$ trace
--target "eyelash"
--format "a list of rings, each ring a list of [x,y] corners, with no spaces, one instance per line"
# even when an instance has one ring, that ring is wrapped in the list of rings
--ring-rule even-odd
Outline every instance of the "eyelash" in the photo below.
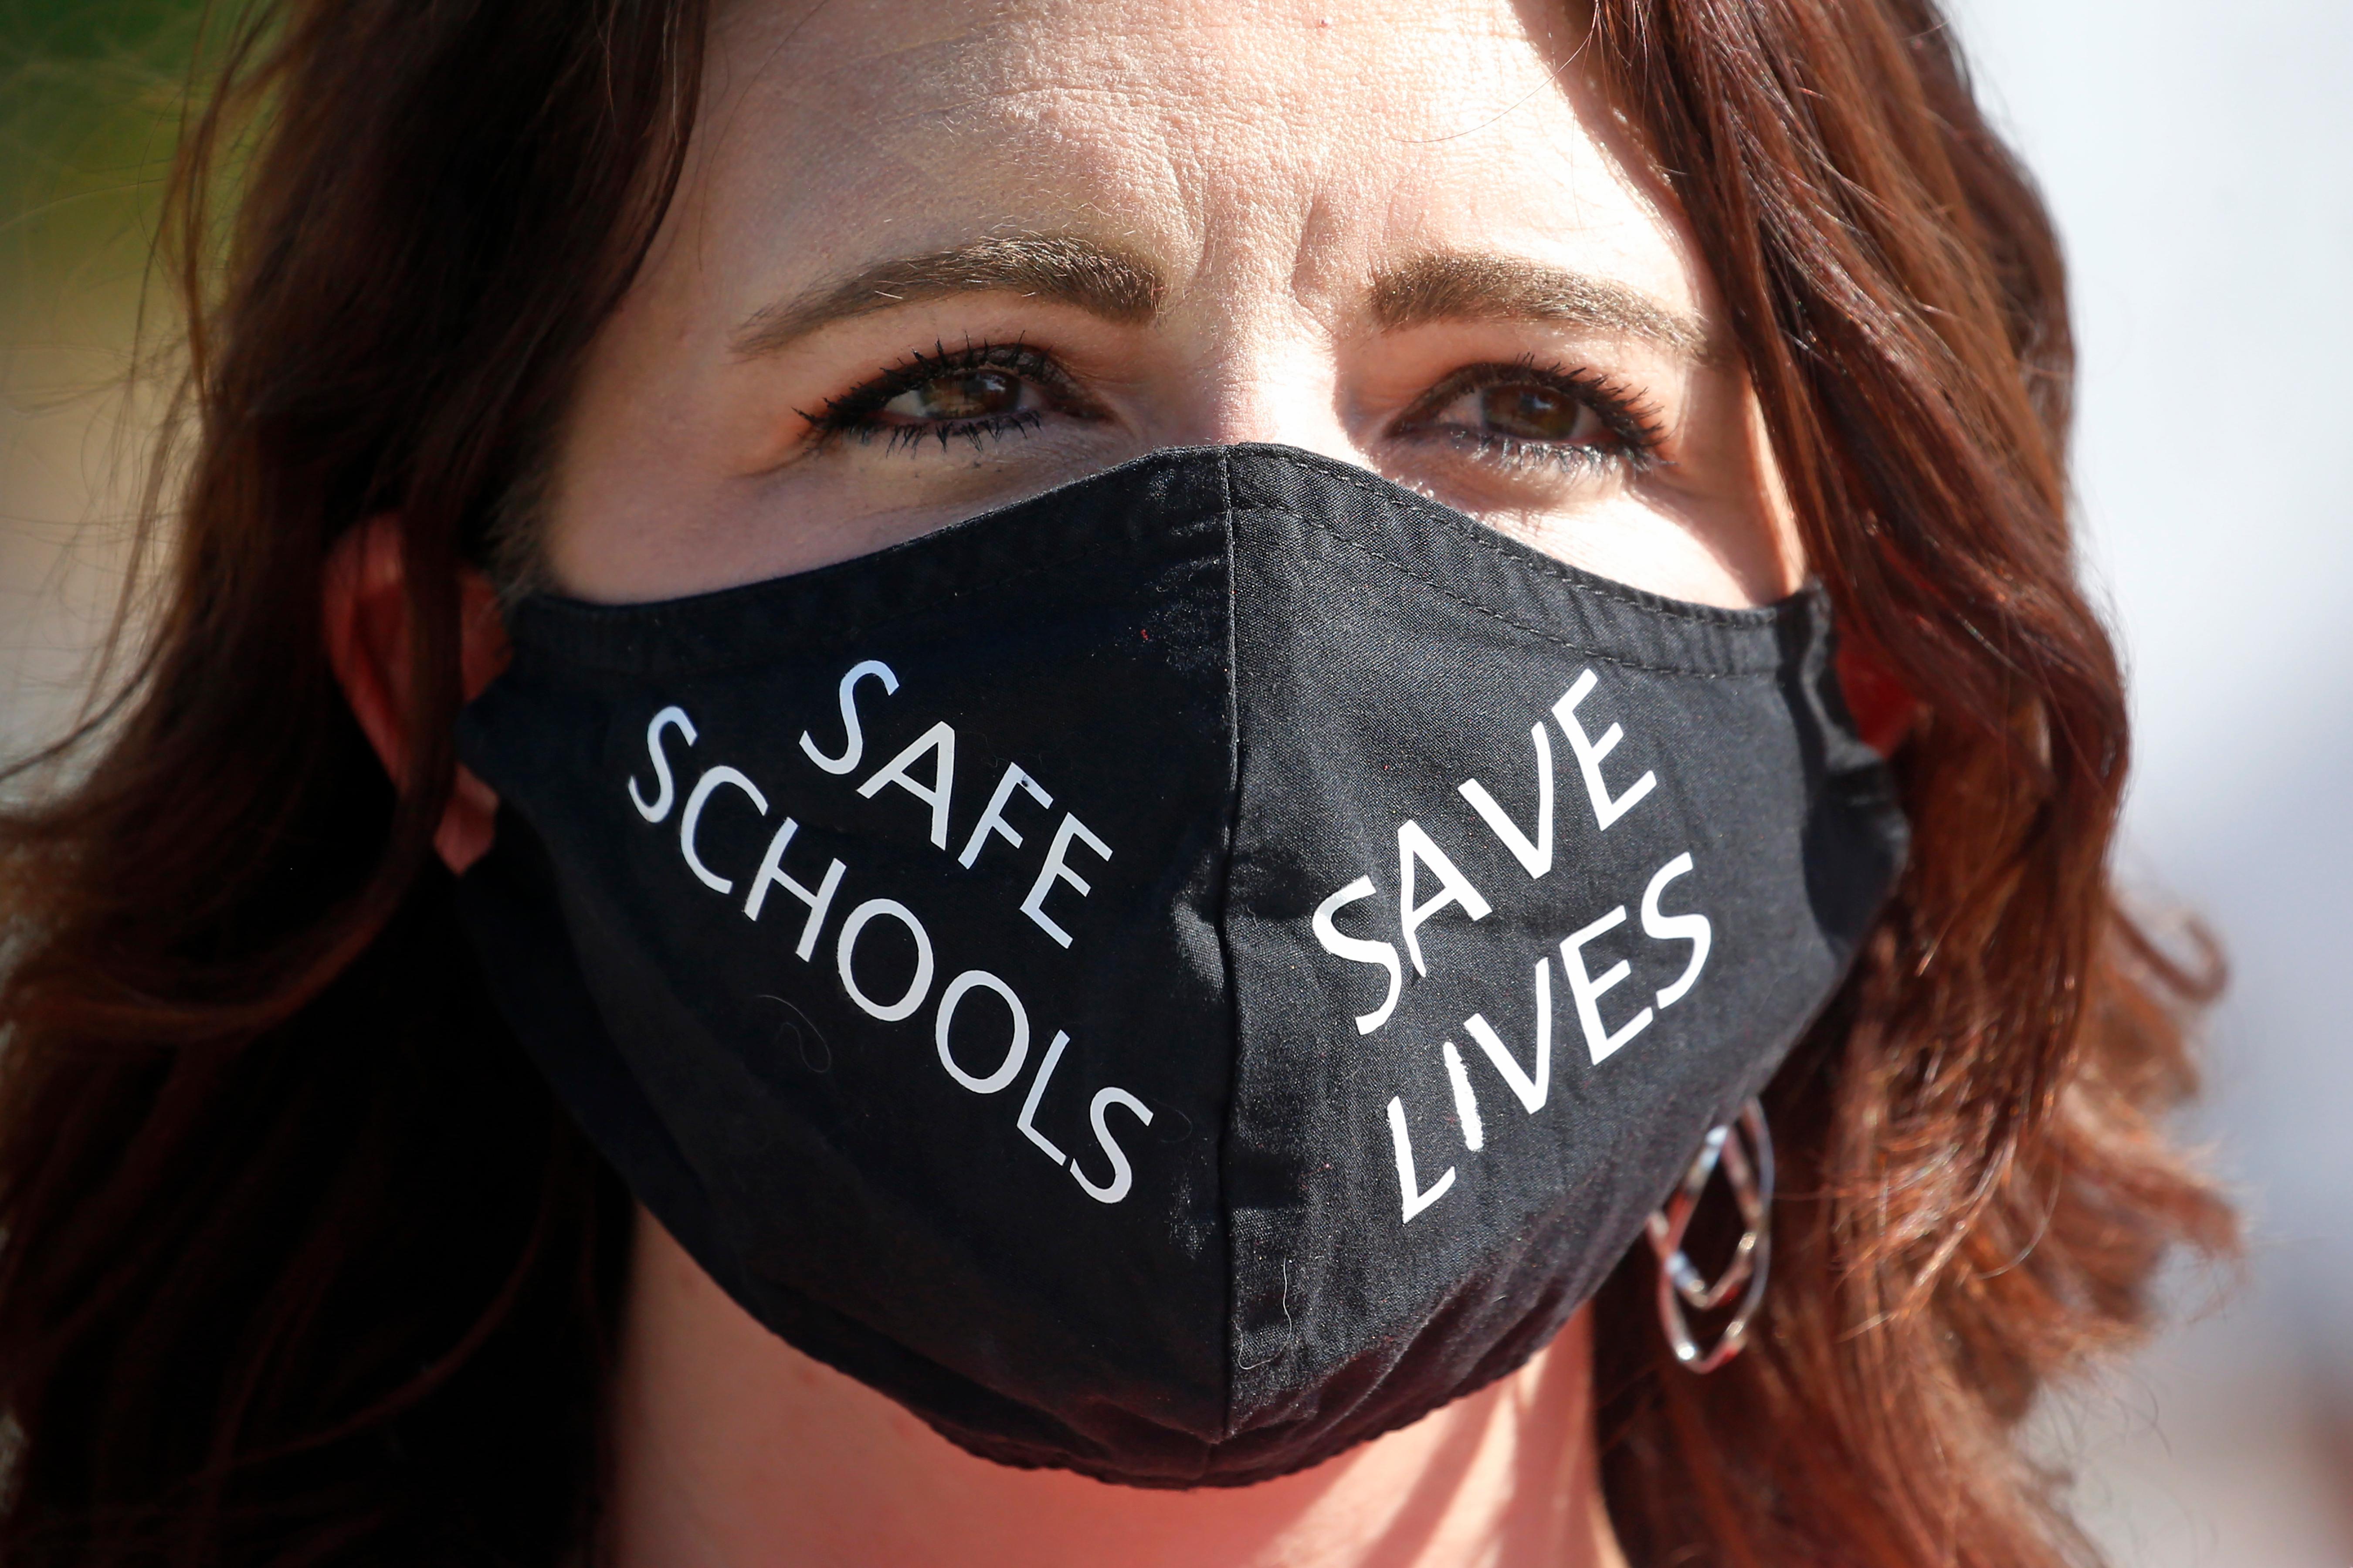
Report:
[[[1579,474],[1621,463],[1638,472],[1655,465],[1667,436],[1658,405],[1622,382],[1586,367],[1540,363],[1532,354],[1511,361],[1473,364],[1452,373],[1422,396],[1393,428],[1394,434],[1434,436],[1513,467],[1540,464]],[[1618,444],[1614,449],[1525,439],[1510,436],[1420,424],[1468,393],[1529,381],[1547,385],[1589,408]]]
[[[968,440],[974,447],[1036,428],[1044,416],[1038,410],[936,424],[893,426],[876,423],[873,416],[897,396],[944,376],[985,368],[1009,371],[1035,384],[1060,412],[1087,417],[1090,413],[1066,373],[1051,357],[1018,340],[1006,344],[982,341],[951,350],[937,342],[929,354],[918,350],[866,384],[825,403],[816,413],[799,412],[827,444],[845,437],[869,447],[881,440],[885,451],[911,450],[933,440],[944,448],[954,440]]]
[[[1577,474],[1621,463],[1639,471],[1654,464],[1666,436],[1657,405],[1623,383],[1585,367],[1541,363],[1527,354],[1514,361],[1475,364],[1455,371],[1420,398],[1392,430],[1401,436],[1433,435],[1510,467],[1542,464]],[[881,441],[886,451],[913,450],[932,440],[944,448],[959,438],[975,446],[1026,432],[1043,423],[1039,410],[935,424],[894,426],[876,423],[873,416],[896,397],[944,376],[985,368],[1007,370],[1034,383],[1062,413],[1092,417],[1069,376],[1050,356],[1018,340],[1008,344],[976,341],[952,351],[936,342],[932,353],[915,352],[864,384],[824,403],[817,412],[801,414],[826,444],[847,438],[867,447]],[[1540,441],[1454,427],[1416,426],[1467,393],[1529,380],[1551,386],[1591,409],[1620,445],[1614,449]]]

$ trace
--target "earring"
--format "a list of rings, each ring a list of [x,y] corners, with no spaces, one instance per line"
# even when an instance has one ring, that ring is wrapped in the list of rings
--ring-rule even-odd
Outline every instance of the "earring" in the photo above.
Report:
[[[1736,1119],[1711,1128],[1679,1186],[1648,1221],[1646,1236],[1659,1261],[1658,1304],[1662,1327],[1679,1362],[1697,1373],[1713,1372],[1733,1358],[1743,1346],[1751,1320],[1762,1300],[1769,1260],[1769,1221],[1774,1185],[1773,1151],[1761,1103],[1753,1097],[1746,1101]],[[1681,1247],[1703,1191],[1720,1163],[1744,1220],[1744,1231],[1729,1264],[1715,1281],[1705,1280]],[[1712,1348],[1703,1354],[1693,1337],[1684,1310],[1711,1310],[1720,1307],[1746,1284],[1739,1306]]]

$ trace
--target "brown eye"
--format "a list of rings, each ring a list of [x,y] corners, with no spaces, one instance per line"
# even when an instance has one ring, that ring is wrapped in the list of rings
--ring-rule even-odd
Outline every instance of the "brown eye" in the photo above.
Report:
[[[1605,424],[1591,406],[1563,389],[1536,383],[1519,383],[1487,386],[1470,395],[1477,404],[1478,423],[1485,432],[1517,440],[1547,443],[1591,443],[1608,434]]]
[[[1030,390],[1022,377],[1005,369],[977,367],[945,373],[907,389],[885,403],[878,413],[901,421],[949,423],[1000,417],[1020,412],[1035,400],[1025,400],[1025,393]]]
[[[1514,467],[1531,460],[1551,462],[1577,471],[1646,466],[1660,443],[1649,413],[1636,395],[1590,371],[1546,368],[1525,363],[1508,364],[1491,363],[1469,365],[1440,380],[1395,429],[1408,438],[1440,437],[1480,460]]]
[[[825,438],[844,435],[862,444],[875,438],[892,449],[917,450],[924,443],[970,442],[976,448],[987,441],[1026,434],[1051,423],[1094,423],[1105,416],[1051,355],[1025,344],[969,343],[960,349],[913,353],[907,360],[839,397],[828,399],[820,415],[806,416]]]

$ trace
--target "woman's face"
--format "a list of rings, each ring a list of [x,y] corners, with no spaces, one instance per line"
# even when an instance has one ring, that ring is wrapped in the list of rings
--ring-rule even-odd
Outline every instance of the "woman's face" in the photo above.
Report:
[[[1683,599],[1743,605],[1788,592],[1802,567],[1754,411],[1691,237],[1662,188],[1641,177],[1576,55],[1585,24],[1567,8],[1477,0],[744,0],[715,22],[705,100],[685,183],[642,276],[593,350],[553,479],[546,552],[558,584],[596,601],[647,601],[793,573],[860,554],[1166,446],[1280,442],[1358,464],[1602,575]]]

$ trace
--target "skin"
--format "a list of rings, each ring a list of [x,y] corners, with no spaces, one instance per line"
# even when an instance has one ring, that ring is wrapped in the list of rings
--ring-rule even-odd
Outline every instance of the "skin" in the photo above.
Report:
[[[656,601],[849,559],[1163,447],[1245,441],[1288,443],[1365,467],[1602,575],[1688,601],[1752,605],[1791,591],[1804,565],[1710,281],[1672,200],[1643,175],[1576,58],[1581,17],[1504,0],[838,0],[743,3],[716,22],[706,100],[682,189],[640,279],[594,345],[550,474],[543,557],[554,587],[592,601]],[[622,1568],[777,1568],[805,1564],[1219,1564],[1232,1568],[1622,1563],[1599,1499],[1591,1430],[1589,1325],[1583,1315],[1521,1373],[1308,1472],[1241,1490],[1145,1492],[975,1460],[881,1396],[798,1355],[731,1302],[653,1222],[641,1216],[613,1416],[610,1559]],[[406,623],[396,525],[381,519],[344,542],[325,584],[329,649],[359,718],[397,778],[406,752]],[[462,775],[437,843],[459,870],[489,847],[495,797]],[[501,658],[494,595],[468,579],[467,685],[479,690]],[[1005,257],[1119,271],[1134,287],[1073,300],[1062,279],[1006,276]]]
[[[1382,331],[1374,283],[1430,257],[1494,257],[1612,285],[1704,331],[1717,314],[1708,281],[1662,193],[1632,174],[1574,63],[1572,23],[1495,0],[1367,5],[1335,16],[1282,0],[854,1],[819,6],[745,5],[720,22],[704,137],[651,266],[597,344],[554,475],[547,562],[567,593],[607,602],[659,598],[778,575],[858,555],[1161,447],[1244,441],[1286,442],[1361,464],[1600,574],[1685,599],[1737,605],[1778,596],[1797,581],[1794,531],[1763,499],[1750,399],[1734,370],[1631,335],[1558,321],[1451,320]],[[1133,257],[1166,285],[1150,320],[1113,321],[1038,294],[987,289],[870,310],[757,354],[740,351],[750,326],[875,265],[1005,237],[1044,236]],[[916,355],[970,344],[1048,353],[1077,395],[1067,412],[1037,387],[1030,432],[907,440],[827,429],[807,418]],[[1519,361],[1611,384],[1663,438],[1653,461],[1602,460],[1590,437],[1508,461],[1467,448],[1478,411],[1414,415],[1451,372]],[[907,421],[943,403],[934,386],[884,416]]]

